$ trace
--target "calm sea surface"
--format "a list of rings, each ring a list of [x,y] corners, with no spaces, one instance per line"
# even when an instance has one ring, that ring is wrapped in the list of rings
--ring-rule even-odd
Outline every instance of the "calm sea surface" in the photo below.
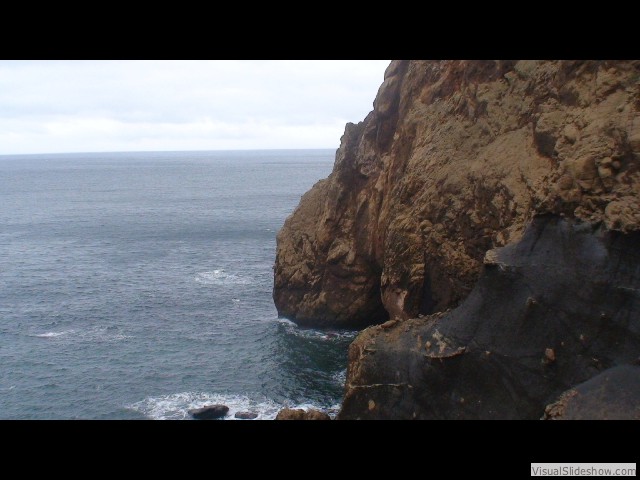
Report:
[[[303,330],[278,317],[271,298],[276,234],[305,191],[332,171],[333,150],[117,153],[0,156],[0,418],[5,419],[183,419],[188,409],[208,403],[226,403],[232,414],[240,410],[253,410],[263,419],[273,418],[282,406],[313,406],[334,411],[340,402],[346,367],[346,350],[356,332]]]

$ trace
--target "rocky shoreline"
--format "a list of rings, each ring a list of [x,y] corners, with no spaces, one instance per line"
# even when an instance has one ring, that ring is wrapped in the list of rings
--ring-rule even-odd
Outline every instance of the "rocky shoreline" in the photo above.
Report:
[[[278,412],[275,420],[331,420],[331,417],[325,412],[311,408],[307,409],[300,409],[284,408]],[[194,420],[224,420],[229,414],[229,407],[222,404],[216,404],[212,405],[205,405],[199,408],[189,410],[188,413]],[[259,414],[255,412],[245,411],[235,412],[234,418],[238,420],[254,420],[258,418]]]
[[[304,326],[376,327],[366,328],[350,346],[346,393],[339,419],[451,419],[640,418],[640,315],[640,61],[392,61],[371,112],[363,122],[347,125],[331,175],[308,191],[279,233],[274,274],[274,300],[280,314]]]

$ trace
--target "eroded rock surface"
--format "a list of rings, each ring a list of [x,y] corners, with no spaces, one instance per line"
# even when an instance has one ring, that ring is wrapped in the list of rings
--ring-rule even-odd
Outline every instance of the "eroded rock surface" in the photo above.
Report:
[[[546,406],[556,401],[563,392],[573,389],[579,394],[573,398],[569,395],[565,418],[594,418],[598,405],[602,406],[601,415],[618,418],[625,406],[637,405],[640,367],[631,366],[616,370],[611,367],[635,364],[640,356],[640,232],[627,233],[608,230],[603,226],[547,215],[535,218],[519,242],[493,251],[487,256],[482,275],[468,298],[457,309],[420,318],[386,323],[365,329],[350,346],[345,398],[339,419],[540,419]],[[635,399],[619,397],[626,388]],[[637,410],[628,413],[637,416]]]
[[[591,379],[563,393],[558,400],[545,409],[545,419],[562,420],[640,420],[640,366],[625,365],[608,369]]]
[[[274,278],[274,299],[279,313],[305,326],[359,326],[443,311],[459,304],[469,293],[479,277],[486,251],[517,241],[535,214],[548,212],[602,224],[611,231],[632,232],[640,227],[640,82],[640,61],[393,61],[388,68],[370,114],[360,124],[347,124],[331,175],[306,193],[279,233]]]

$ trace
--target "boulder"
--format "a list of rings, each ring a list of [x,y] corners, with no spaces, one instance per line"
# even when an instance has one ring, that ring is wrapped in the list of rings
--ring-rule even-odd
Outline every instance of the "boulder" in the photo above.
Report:
[[[258,416],[258,414],[253,412],[244,411],[242,412],[236,412],[234,416],[236,419],[249,420],[256,419]]]
[[[222,418],[226,416],[229,410],[229,407],[219,404],[213,405],[207,405],[200,408],[194,409],[189,410],[188,412],[194,419],[203,420],[209,420]]]
[[[306,411],[302,409],[296,409],[284,408],[276,415],[276,420],[330,420],[329,415],[323,412],[317,410],[311,409]]]

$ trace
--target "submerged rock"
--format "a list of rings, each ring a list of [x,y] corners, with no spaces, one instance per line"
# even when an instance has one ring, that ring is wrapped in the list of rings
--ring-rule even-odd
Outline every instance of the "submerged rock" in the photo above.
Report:
[[[250,420],[258,418],[258,414],[253,412],[236,412],[234,416],[237,419]]]
[[[329,420],[331,419],[328,414],[317,410],[311,409],[306,411],[302,409],[297,409],[283,408],[277,415],[275,419],[278,420]]]
[[[188,410],[188,413],[194,418],[200,420],[209,420],[222,418],[226,416],[229,410],[229,406],[218,404],[213,405],[208,405],[201,408]]]
[[[563,418],[621,418],[626,408],[628,419],[637,414],[640,366],[610,368],[636,362],[640,353],[640,232],[628,234],[608,231],[604,227],[548,215],[535,218],[520,242],[495,251],[495,261],[487,265],[471,294],[459,307],[449,312],[366,329],[350,346],[345,398],[338,419],[539,419],[563,391],[573,389],[577,394],[569,399]]]

